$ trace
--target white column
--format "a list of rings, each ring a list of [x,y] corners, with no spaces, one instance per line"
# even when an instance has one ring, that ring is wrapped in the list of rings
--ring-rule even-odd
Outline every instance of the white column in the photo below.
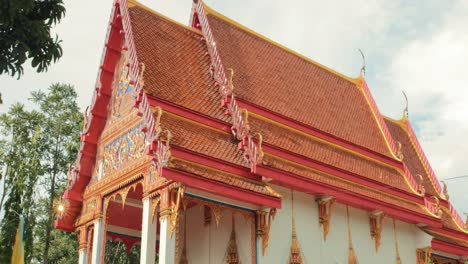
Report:
[[[155,264],[155,256],[157,225],[157,217],[154,217],[154,220],[152,220],[151,209],[151,199],[145,198],[143,201],[143,205],[142,228],[141,243],[140,264]]]
[[[79,259],[78,263],[81,264],[86,264],[86,255],[87,251],[86,248],[81,248],[83,249],[79,249]]]
[[[171,238],[170,230],[171,226],[170,221],[170,216],[164,216],[166,217],[161,217],[160,221],[160,225],[159,248],[159,264],[174,264],[175,256],[175,233]]]
[[[94,264],[100,264],[101,240],[102,242],[102,218],[100,218],[95,220],[94,224],[93,239],[92,250],[91,263]]]

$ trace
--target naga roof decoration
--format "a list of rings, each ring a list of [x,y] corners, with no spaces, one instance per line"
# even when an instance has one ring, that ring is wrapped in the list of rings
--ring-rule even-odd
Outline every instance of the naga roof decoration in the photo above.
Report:
[[[313,194],[334,196],[338,202],[370,211],[379,210],[391,217],[411,223],[424,225],[427,232],[445,238],[452,244],[451,236],[463,241],[468,240],[465,224],[444,194],[424,154],[408,121],[400,122],[383,119],[362,76],[355,79],[349,78],[269,40],[208,8],[200,1],[194,2],[190,27],[179,24],[134,1],[115,0],[93,100],[86,114],[80,149],[75,166],[70,172],[68,185],[63,197],[67,205],[67,214],[57,217],[56,227],[73,231],[75,223],[81,224],[89,217],[100,213],[103,205],[98,196],[113,191],[112,187],[141,180],[144,173],[151,182],[146,188],[179,182],[190,188],[225,194],[230,198],[257,205],[277,208],[281,207],[281,196],[267,184],[272,183]],[[144,156],[134,158],[137,166],[112,171],[114,164],[105,163],[98,152],[104,141],[136,149],[135,141],[145,144]],[[112,131],[108,128],[120,123],[128,125],[130,118],[134,127]],[[126,100],[114,94],[113,83],[120,91],[131,95]],[[108,149],[115,154],[125,150],[113,149],[111,144]],[[103,162],[104,173],[100,173],[99,162]],[[463,248],[468,252],[468,245],[457,243]],[[124,108],[133,107],[137,108],[128,112]]]

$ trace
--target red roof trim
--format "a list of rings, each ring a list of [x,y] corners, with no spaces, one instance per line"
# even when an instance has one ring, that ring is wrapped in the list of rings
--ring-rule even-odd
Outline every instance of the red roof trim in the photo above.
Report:
[[[183,183],[189,187],[200,190],[219,195],[233,199],[257,205],[270,207],[275,208],[281,208],[281,198],[277,198],[268,196],[234,187],[225,184],[210,180],[200,178],[191,174],[167,167],[163,167],[163,173],[164,177],[179,182]]]
[[[95,144],[100,136],[105,126],[107,117],[107,106],[110,100],[109,94],[112,92],[112,84],[114,77],[114,71],[108,69],[115,69],[120,57],[120,52],[116,52],[123,45],[123,36],[120,31],[122,27],[120,15],[120,8],[117,2],[116,2],[111,13],[110,22],[106,38],[106,42],[101,60],[101,65],[97,76],[96,87],[91,104],[87,113],[88,123],[81,136],[81,143],[80,148],[76,162],[68,183],[68,189],[64,194],[64,198],[68,200],[67,214],[60,218],[56,218],[55,227],[68,231],[73,231],[75,219],[81,211],[82,201],[82,195],[91,178],[92,173],[92,169],[94,165],[97,148]],[[107,48],[112,46],[112,49]]]
[[[431,245],[432,249],[438,251],[455,255],[460,256],[468,256],[468,248],[442,241],[441,241],[434,238],[431,241]]]

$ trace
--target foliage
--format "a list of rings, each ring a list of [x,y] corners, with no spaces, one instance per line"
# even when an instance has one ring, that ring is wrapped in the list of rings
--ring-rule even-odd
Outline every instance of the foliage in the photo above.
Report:
[[[53,230],[54,210],[54,202],[65,187],[67,179],[66,175],[68,165],[76,156],[79,144],[79,133],[81,129],[81,115],[76,102],[77,95],[71,85],[53,84],[46,93],[40,91],[32,93],[32,101],[38,110],[28,111],[20,104],[14,105],[9,112],[0,116],[0,126],[3,137],[3,146],[0,141],[0,155],[6,169],[3,178],[4,188],[0,202],[0,207],[5,213],[0,226],[0,263],[8,263],[11,255],[11,251],[18,223],[18,217],[15,212],[23,215],[26,219],[25,242],[26,262],[35,261],[46,263],[67,263],[71,259],[77,258],[77,243],[75,234],[66,234],[61,231]]]
[[[8,263],[11,255],[11,250],[19,220],[17,214],[22,214],[25,218],[25,227],[24,238],[25,242],[26,260],[31,258],[33,238],[33,231],[35,220],[35,215],[33,211],[35,185],[42,172],[40,161],[40,154],[42,149],[42,145],[40,139],[40,126],[43,120],[41,114],[36,111],[26,111],[23,105],[17,104],[12,106],[9,112],[0,116],[0,120],[1,132],[4,137],[3,161],[5,165],[2,196],[0,202],[1,209],[4,214],[0,228],[0,263]]]
[[[65,14],[65,8],[62,0],[45,1],[41,0],[0,0],[0,74],[6,73],[12,76],[18,75],[18,79],[23,73],[23,64],[28,58],[32,59],[31,64],[39,72],[46,71],[52,62],[56,62],[62,55],[61,42],[56,35],[55,38],[51,37],[51,28],[61,20]]]
[[[120,242],[106,241],[105,258],[105,263],[116,264],[128,264],[139,263],[140,259],[140,246],[133,246],[131,250],[130,249],[130,254],[127,254],[126,246]]]

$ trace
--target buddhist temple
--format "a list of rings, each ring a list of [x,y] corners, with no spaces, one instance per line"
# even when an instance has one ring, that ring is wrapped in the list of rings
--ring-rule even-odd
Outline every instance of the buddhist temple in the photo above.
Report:
[[[347,77],[274,42],[214,11],[200,0],[194,1],[188,26],[176,22],[132,0],[116,0],[113,5],[93,98],[85,114],[80,149],[75,164],[70,170],[67,188],[62,197],[65,209],[55,220],[55,228],[79,234],[79,263],[105,264],[106,242],[119,241],[128,248],[139,247],[140,263],[238,264],[307,263],[392,263],[443,264],[468,263],[468,225],[451,204],[446,186],[441,186],[419,143],[411,124],[405,113],[399,121],[381,115],[362,74],[356,78]]]

